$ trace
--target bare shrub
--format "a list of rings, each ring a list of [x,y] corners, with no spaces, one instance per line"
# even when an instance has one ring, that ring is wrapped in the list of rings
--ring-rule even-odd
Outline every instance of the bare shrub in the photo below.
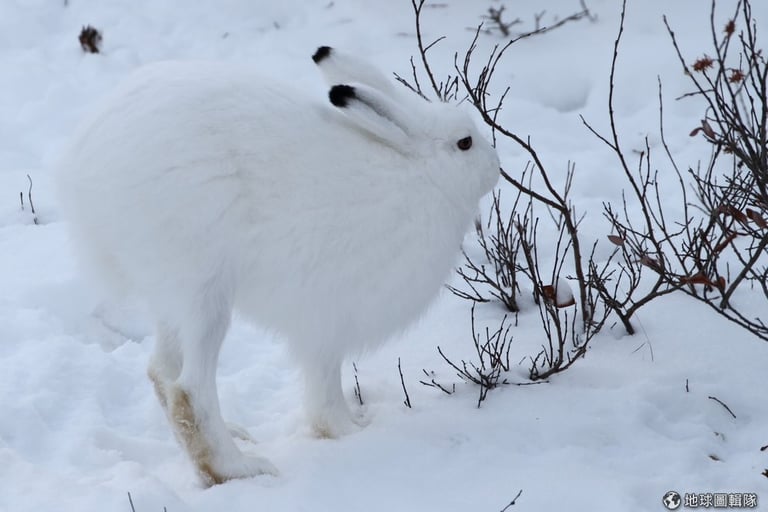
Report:
[[[589,342],[596,333],[600,331],[608,316],[608,310],[598,308],[593,291],[587,287],[587,302],[581,306],[577,303],[568,281],[563,274],[563,268],[569,258],[569,252],[572,248],[572,238],[568,235],[567,226],[562,216],[550,215],[550,220],[558,234],[553,248],[546,249],[552,254],[552,262],[544,263],[539,255],[537,238],[541,218],[534,214],[534,202],[532,198],[523,212],[517,214],[516,225],[520,238],[524,263],[521,264],[520,271],[527,276],[533,287],[533,298],[538,310],[539,317],[546,340],[538,354],[530,358],[529,378],[534,381],[545,379],[568,368],[586,353]],[[580,308],[589,309],[589,324],[579,323]],[[596,267],[592,253],[589,258],[590,264]],[[567,183],[573,178],[570,171]]]
[[[715,1],[711,5],[710,30],[714,48],[689,64],[683,56],[670,24],[664,19],[673,47],[694,90],[681,98],[698,98],[704,102],[705,112],[699,125],[692,130],[691,136],[703,136],[712,149],[707,163],[681,171],[667,144],[664,132],[662,87],[659,82],[659,120],[662,143],[667,159],[675,173],[682,198],[682,218],[670,219],[658,186],[658,171],[652,171],[650,146],[641,154],[637,170],[632,170],[621,146],[613,109],[614,76],[621,32],[616,40],[610,80],[609,104],[610,136],[604,136],[592,130],[615,154],[630,186],[620,209],[608,203],[604,210],[614,232],[611,240],[621,248],[620,273],[629,283],[630,292],[614,309],[625,324],[637,309],[656,297],[679,290],[709,306],[720,315],[768,342],[768,327],[762,319],[744,312],[744,306],[732,301],[736,291],[744,288],[756,289],[764,301],[768,302],[768,152],[766,132],[768,124],[768,66],[758,44],[756,27],[749,0],[738,1],[734,14],[721,30],[715,23]],[[653,274],[653,285],[642,297],[631,297],[646,270]],[[629,214],[627,200],[639,207],[640,215]]]
[[[501,210],[501,191],[494,190],[492,205],[485,227],[478,219],[475,225],[478,244],[483,252],[483,262],[478,262],[463,251],[464,264],[456,270],[466,286],[463,290],[447,284],[448,289],[458,297],[475,302],[488,302],[496,300],[502,303],[509,312],[519,312],[518,297],[520,290],[518,279],[518,259],[521,247],[521,239],[513,221],[514,213],[517,209],[521,195],[519,193],[512,207],[512,214],[504,215]]]
[[[474,303],[471,309],[471,319],[472,337],[478,361],[467,361],[462,359],[460,363],[456,363],[445,354],[438,345],[437,350],[444,361],[453,368],[462,380],[479,386],[478,409],[486,398],[489,391],[503,385],[508,384],[508,380],[502,375],[510,370],[509,354],[512,339],[509,333],[511,326],[506,325],[506,315],[502,320],[497,330],[492,332],[486,327],[483,337],[477,332],[475,324],[475,308]],[[436,383],[433,377],[430,383],[421,383],[432,387],[436,387],[449,394],[448,390],[443,386]]]
[[[476,28],[474,38],[461,60],[456,53],[453,73],[440,82],[436,79],[428,58],[428,51],[443,38],[425,45],[421,30],[421,17],[424,1],[412,0],[420,59],[433,93],[441,101],[458,100],[460,88],[464,94],[463,100],[471,103],[491,130],[494,145],[504,140],[516,144],[528,154],[530,161],[523,173],[528,179],[516,179],[501,168],[501,176],[519,192],[513,206],[513,214],[505,219],[501,214],[501,199],[497,192],[487,225],[488,234],[478,225],[478,242],[484,253],[484,262],[473,261],[465,252],[465,262],[458,272],[466,285],[465,289],[450,288],[456,295],[474,302],[485,302],[497,298],[512,312],[518,312],[517,294],[520,290],[517,273],[521,272],[529,278],[547,340],[541,352],[532,359],[530,374],[533,379],[543,378],[568,367],[587,351],[587,344],[603,325],[611,308],[610,304],[598,304],[601,295],[592,287],[597,278],[605,279],[608,263],[598,265],[593,258],[595,246],[586,254],[577,229],[581,220],[569,198],[575,165],[569,162],[566,168],[567,177],[563,190],[558,189],[550,173],[529,139],[519,136],[498,121],[498,116],[509,90],[508,86],[501,95],[495,96],[491,93],[495,72],[505,53],[516,41],[553,29],[541,26],[537,31],[525,33],[493,48],[489,55],[481,59],[482,67],[478,72],[472,72],[478,40],[484,29],[482,24]],[[545,207],[556,237],[555,260],[553,266],[545,270],[536,250],[535,240],[540,226],[539,218],[533,215],[533,203]],[[565,278],[572,282],[576,290],[576,297],[567,304],[558,304],[548,294],[567,286]],[[413,77],[411,82],[398,78],[410,88],[426,98],[412,58],[411,63]],[[516,212],[522,196],[528,205],[521,214]],[[592,16],[582,3],[583,12],[569,20]],[[573,275],[565,275],[566,266]]]
[[[441,101],[468,101],[490,129],[494,144],[515,143],[530,159],[520,179],[500,168],[501,177],[518,192],[510,214],[502,217],[501,195],[496,192],[488,221],[475,226],[482,257],[476,260],[464,253],[464,264],[457,270],[465,286],[450,288],[453,293],[474,303],[499,300],[511,313],[520,311],[519,294],[530,283],[546,340],[540,353],[531,357],[530,379],[543,379],[568,368],[587,352],[589,343],[614,313],[628,334],[635,334],[634,316],[641,308],[658,298],[679,290],[712,307],[719,314],[767,341],[768,327],[761,318],[748,315],[733,297],[736,291],[750,286],[768,300],[768,94],[768,66],[757,42],[757,31],[748,0],[740,0],[722,31],[715,23],[715,1],[711,6],[712,49],[688,65],[665,18],[672,44],[694,91],[684,96],[702,98],[706,107],[702,120],[690,136],[703,136],[712,148],[708,163],[681,172],[665,140],[662,84],[659,80],[659,126],[664,156],[673,169],[682,204],[670,205],[662,199],[659,176],[648,140],[635,165],[630,163],[621,143],[614,110],[615,76],[626,15],[624,0],[610,69],[608,103],[609,135],[600,134],[582,118],[583,123],[613,151],[628,185],[619,203],[605,203],[603,213],[612,230],[606,239],[614,249],[601,263],[594,260],[598,241],[586,246],[578,231],[582,218],[568,196],[576,165],[568,161],[564,186],[555,186],[557,173],[550,170],[528,137],[521,136],[498,121],[509,87],[494,95],[493,81],[498,66],[513,43],[540,32],[525,33],[495,46],[482,58],[477,56],[478,39],[485,29],[481,24],[462,59],[455,53],[453,74],[438,82],[430,65],[427,52],[443,38],[425,45],[421,31],[421,13],[425,1],[413,0],[420,59],[432,93]],[[553,242],[545,251],[555,257],[542,260],[537,249],[542,228]],[[400,80],[426,98],[412,58],[412,81]],[[680,206],[683,218],[672,218],[671,207]],[[461,375],[466,365],[455,365],[442,355]],[[547,216],[536,215],[543,206]]]

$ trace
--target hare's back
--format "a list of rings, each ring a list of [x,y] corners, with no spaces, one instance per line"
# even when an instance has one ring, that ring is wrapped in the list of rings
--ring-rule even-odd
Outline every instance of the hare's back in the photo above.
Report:
[[[317,116],[319,109],[283,84],[253,72],[218,64],[162,63],[136,71],[85,120],[60,161],[58,179],[62,210],[90,261],[109,261],[102,266],[119,267],[129,282],[149,282],[211,269],[211,262],[224,260],[222,255],[237,253],[235,229],[242,223],[246,205],[244,171],[255,154],[268,161],[291,134],[285,119],[301,122],[301,116]],[[183,260],[190,268],[176,273],[172,267]],[[157,261],[169,262],[166,269]]]
[[[135,72],[113,93],[103,101],[83,124],[74,140],[72,156],[94,162],[93,167],[100,167],[96,173],[122,173],[121,166],[134,167],[133,171],[162,172],[169,166],[177,167],[222,155],[233,156],[288,131],[303,117],[318,115],[318,109],[287,84],[254,72],[223,64],[162,63],[146,67]],[[102,159],[117,164],[104,169]]]

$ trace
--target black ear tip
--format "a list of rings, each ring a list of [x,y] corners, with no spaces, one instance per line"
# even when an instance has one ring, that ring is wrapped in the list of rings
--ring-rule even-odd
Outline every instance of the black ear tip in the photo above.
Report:
[[[347,106],[349,100],[355,98],[356,96],[355,88],[348,85],[334,85],[329,92],[329,97],[330,101],[334,106],[341,107]]]
[[[327,46],[320,46],[316,51],[312,57],[312,60],[317,64],[326,58],[331,54],[332,48]]]

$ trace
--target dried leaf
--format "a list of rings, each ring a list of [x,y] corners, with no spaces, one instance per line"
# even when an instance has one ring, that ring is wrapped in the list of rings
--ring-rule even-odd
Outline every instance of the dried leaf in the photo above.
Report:
[[[550,285],[545,285],[541,287],[541,292],[545,299],[551,302],[555,300],[556,294],[554,286]]]
[[[741,70],[737,69],[733,69],[729,78],[728,77],[729,82],[734,83],[739,83],[743,81],[745,77],[744,73]]]
[[[748,220],[747,216],[741,211],[731,205],[720,205],[714,212],[734,217],[737,221],[743,224],[746,224]]]
[[[705,135],[711,139],[715,139],[716,138],[716,134],[706,119],[701,120],[702,126],[702,130],[704,131]]]
[[[749,219],[753,221],[756,225],[762,229],[768,229],[768,222],[762,217],[760,213],[754,210],[747,208],[746,210],[746,214]]]
[[[693,66],[693,70],[697,72],[702,72],[712,67],[714,63],[713,59],[705,55],[694,62]]]
[[[714,253],[719,253],[725,249],[738,235],[736,232],[731,232],[726,235],[726,237],[713,249]]]
[[[625,240],[621,237],[616,235],[608,235],[607,238],[614,244],[618,246],[622,246],[625,244]]]
[[[83,27],[79,36],[78,39],[80,43],[82,50],[87,53],[100,53],[100,45],[102,41],[102,34],[92,26],[88,25]]]
[[[565,279],[558,277],[557,279],[555,291],[555,298],[554,302],[556,307],[561,308],[572,306],[576,304],[574,296],[570,286]]]
[[[553,285],[544,285],[541,289],[541,293],[545,300],[558,308],[563,308],[575,305],[576,303],[570,287],[565,280],[558,278],[558,282],[557,287]]]
[[[713,282],[702,273],[699,273],[692,276],[685,276],[680,278],[680,284],[699,284],[711,286],[718,286]]]
[[[698,127],[691,131],[689,135],[692,137],[696,136],[700,131],[701,133],[702,129],[701,127]]]
[[[640,259],[641,264],[650,268],[659,274],[663,273],[663,267],[659,261],[644,254]]]
[[[721,291],[725,290],[726,285],[726,281],[724,277],[722,276],[721,276],[717,279],[717,283],[716,284],[719,290],[720,289]]]

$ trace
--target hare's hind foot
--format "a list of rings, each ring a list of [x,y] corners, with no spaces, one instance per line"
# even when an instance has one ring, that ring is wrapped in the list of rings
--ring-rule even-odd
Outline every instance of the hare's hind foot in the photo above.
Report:
[[[206,486],[218,485],[232,479],[247,478],[265,474],[278,475],[278,470],[267,459],[244,454],[239,451],[225,429],[224,432],[218,432],[210,425],[206,425],[203,417],[195,411],[192,398],[188,392],[174,385],[168,394],[169,415],[179,440],[187,452]]]
[[[360,430],[368,424],[364,419],[353,416],[347,409],[345,412],[314,414],[310,419],[312,431],[315,437],[322,439],[334,439],[355,433]]]
[[[316,437],[330,439],[358,432],[366,424],[363,420],[352,413],[345,399],[341,382],[341,364],[339,359],[328,360],[323,363],[321,358],[315,358],[321,360],[321,364],[315,361],[304,364],[305,391],[304,395],[306,415],[313,433]]]
[[[247,429],[237,424],[227,421],[226,426],[228,431],[233,438],[236,439],[253,444],[257,444],[257,442],[250,434]]]

